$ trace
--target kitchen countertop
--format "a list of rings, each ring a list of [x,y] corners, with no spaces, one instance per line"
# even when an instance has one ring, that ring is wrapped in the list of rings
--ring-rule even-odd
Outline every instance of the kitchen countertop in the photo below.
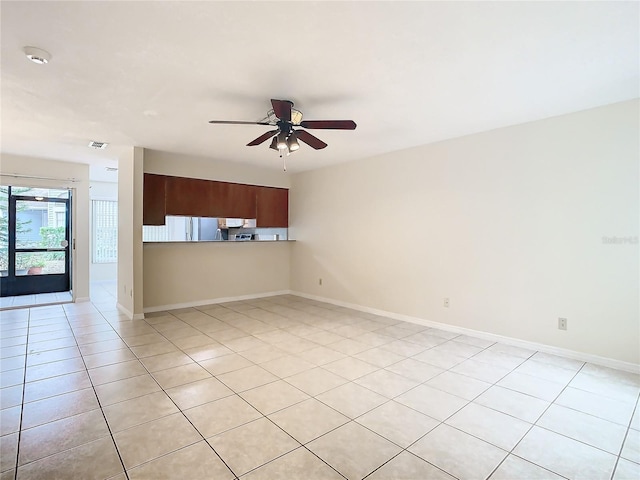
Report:
[[[144,245],[148,245],[161,244],[165,245],[168,244],[227,244],[234,243],[232,244],[257,243],[281,243],[294,242],[297,240],[293,240],[288,240],[215,240],[193,241],[161,241],[143,242]]]

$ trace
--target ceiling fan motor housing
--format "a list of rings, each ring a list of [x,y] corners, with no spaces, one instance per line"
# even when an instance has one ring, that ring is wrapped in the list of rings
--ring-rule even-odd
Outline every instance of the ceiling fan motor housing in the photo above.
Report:
[[[280,131],[281,132],[287,135],[287,136],[290,135],[293,130],[293,125],[292,123],[281,120],[277,122],[277,125]]]

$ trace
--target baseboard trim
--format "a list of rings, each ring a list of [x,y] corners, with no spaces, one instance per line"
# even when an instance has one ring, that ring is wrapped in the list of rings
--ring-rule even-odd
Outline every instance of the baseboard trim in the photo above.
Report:
[[[128,319],[133,320],[133,313],[119,303],[116,303],[116,309],[126,315]]]
[[[126,308],[119,303],[117,303],[116,306],[117,310],[121,312],[126,315],[129,320],[141,320],[145,318],[145,317],[144,313],[134,314]]]
[[[632,363],[563,348],[490,333],[451,325],[406,315],[363,306],[337,300],[296,291],[289,291],[290,294],[309,299],[323,302],[364,312],[430,327],[437,328],[455,333],[471,335],[482,339],[504,343],[510,345],[565,357],[633,373],[640,374],[640,365]]]
[[[292,292],[288,290],[283,290],[281,291],[277,291],[255,294],[243,295],[231,297],[223,297],[211,299],[200,300],[175,304],[169,304],[157,306],[146,307],[142,310],[146,313],[149,313],[172,310],[184,308],[188,308],[236,301],[249,300],[269,297],[290,294]]]
[[[90,297],[79,297],[75,299],[75,303],[81,303],[90,302]]]

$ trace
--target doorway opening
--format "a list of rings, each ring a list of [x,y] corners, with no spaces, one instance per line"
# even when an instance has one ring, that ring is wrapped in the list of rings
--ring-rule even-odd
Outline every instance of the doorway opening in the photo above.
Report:
[[[71,213],[72,191],[68,189],[57,189],[0,185],[0,294],[1,298],[0,307],[5,308],[23,306],[27,303],[39,305],[71,301],[72,280],[71,275]],[[29,302],[29,296],[33,296],[33,302]]]

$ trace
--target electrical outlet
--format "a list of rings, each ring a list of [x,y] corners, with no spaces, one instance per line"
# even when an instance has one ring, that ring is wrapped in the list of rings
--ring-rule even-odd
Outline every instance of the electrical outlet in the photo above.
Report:
[[[558,318],[558,329],[563,330],[567,330],[567,319],[565,318]]]
[[[322,278],[319,278],[318,282],[319,286],[322,286],[323,282]]]
[[[447,308],[451,307],[450,306],[450,302],[449,298],[444,298],[443,306]]]

